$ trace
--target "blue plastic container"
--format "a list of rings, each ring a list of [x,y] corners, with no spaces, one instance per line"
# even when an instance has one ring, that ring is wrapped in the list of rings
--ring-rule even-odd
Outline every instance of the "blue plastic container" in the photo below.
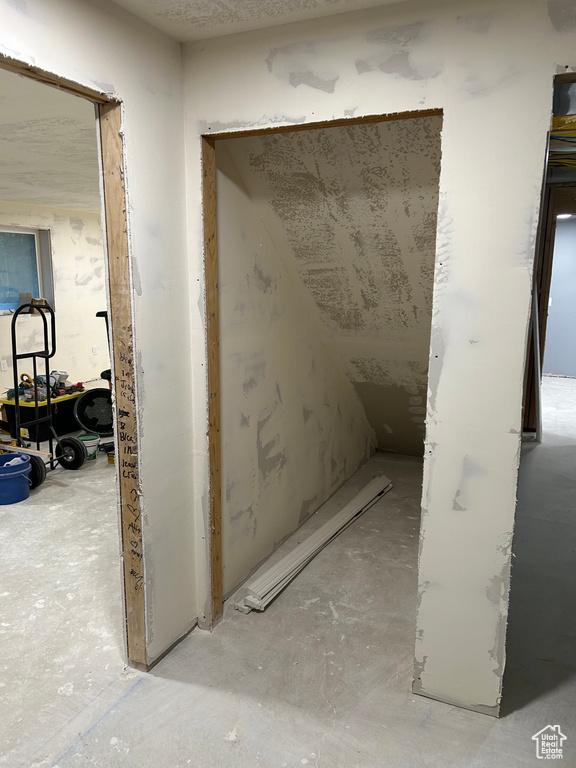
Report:
[[[29,475],[31,470],[30,463],[30,457],[26,455],[13,453],[0,454],[0,505],[6,505],[16,503],[29,498]],[[15,466],[4,466],[15,457],[19,456],[26,462],[23,464],[19,464]]]

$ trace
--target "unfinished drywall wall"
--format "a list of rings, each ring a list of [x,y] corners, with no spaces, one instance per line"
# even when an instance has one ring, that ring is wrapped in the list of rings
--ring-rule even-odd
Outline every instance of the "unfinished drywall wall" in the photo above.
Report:
[[[192,283],[201,279],[202,228],[200,190],[200,135],[359,116],[433,109],[443,109],[442,150],[427,411],[416,658],[414,691],[490,714],[498,714],[505,657],[505,636],[519,447],[522,384],[530,302],[534,244],[552,100],[552,81],[555,73],[576,70],[576,25],[572,14],[560,12],[572,3],[478,0],[412,3],[186,45],[187,161]],[[207,477],[206,441],[200,435],[195,447],[206,464],[199,477]],[[522,125],[513,142],[505,140],[510,125]],[[204,401],[197,418],[206,415]]]
[[[43,207],[0,201],[0,227],[21,227],[31,229],[48,229],[50,234],[57,337],[56,356],[49,361],[51,369],[66,370],[73,382],[100,378],[100,371],[111,367],[104,319],[94,317],[97,312],[106,309],[105,268],[100,215],[83,211],[56,210]],[[21,353],[43,349],[42,323],[40,317],[22,314],[18,320],[18,348]],[[13,371],[10,326],[11,314],[0,315],[0,358],[7,361],[7,370],[0,373],[0,395],[13,385]],[[24,361],[19,364],[19,370],[28,372]]]
[[[327,354],[310,318],[297,283],[291,279],[229,155],[230,142],[220,142],[217,147],[217,181],[219,269],[221,433],[222,448],[222,534],[223,590],[226,595],[252,572],[275,548],[316,510],[370,455],[373,435],[356,392]]]
[[[262,219],[302,295],[326,351],[342,375],[354,384],[375,434],[378,449],[422,456],[424,448],[424,422],[432,308],[432,293],[438,199],[441,116],[242,138],[226,142]]]
[[[182,66],[180,45],[106,1],[95,3],[84,0],[30,0],[0,0],[0,53],[122,99],[124,148],[133,295],[140,462],[143,550],[143,588],[145,592],[147,658],[150,663],[191,628],[197,617],[195,587],[193,461],[191,402],[194,365],[190,353],[188,262],[185,230],[183,140]],[[166,385],[172,380],[178,382],[178,407],[166,407]],[[202,374],[197,371],[198,392],[202,392]]]

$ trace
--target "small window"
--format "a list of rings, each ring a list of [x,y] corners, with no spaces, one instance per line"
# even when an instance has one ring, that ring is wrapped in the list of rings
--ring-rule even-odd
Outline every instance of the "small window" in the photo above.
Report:
[[[0,230],[0,311],[14,310],[19,306],[21,294],[29,294],[34,298],[45,298],[53,305],[53,299],[49,232],[44,230]]]

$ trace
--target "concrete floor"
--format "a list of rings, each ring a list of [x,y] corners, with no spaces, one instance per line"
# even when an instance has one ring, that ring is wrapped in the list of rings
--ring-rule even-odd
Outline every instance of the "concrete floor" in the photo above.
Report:
[[[385,472],[394,481],[395,489],[324,550],[264,613],[240,614],[227,602],[224,620],[213,634],[195,631],[148,674],[124,669],[120,657],[120,609],[116,519],[113,480],[106,464],[57,475],[27,502],[0,509],[0,555],[7,578],[2,581],[0,739],[4,747],[0,765],[22,768],[96,766],[103,768],[255,767],[394,768],[429,766],[441,768],[512,768],[537,764],[532,734],[557,722],[566,736],[564,766],[576,766],[576,647],[574,562],[576,491],[576,380],[545,378],[545,443],[525,446],[521,472],[503,715],[500,721],[410,694],[415,615],[421,463],[416,459],[379,454],[338,493],[308,528],[341,507],[374,472]]]
[[[118,531],[115,498],[114,468],[101,453],[96,462],[87,462],[78,472],[58,468],[48,474],[44,484],[32,492],[28,501],[0,507],[0,755],[0,765],[17,766],[44,744],[47,738],[67,723],[113,679],[124,672],[121,606]]]

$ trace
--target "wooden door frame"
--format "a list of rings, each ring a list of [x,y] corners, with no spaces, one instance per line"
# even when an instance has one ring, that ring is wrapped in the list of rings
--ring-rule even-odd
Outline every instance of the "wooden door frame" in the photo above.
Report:
[[[124,182],[124,152],[122,132],[122,103],[86,86],[9,57],[0,54],[0,68],[88,100],[95,105],[97,128],[99,136],[104,222],[103,230],[105,245],[111,353],[115,431],[123,571],[123,586],[126,654],[129,661],[136,666],[147,667],[143,548],[139,457],[140,449],[137,421],[137,396],[134,360],[134,344],[131,278],[131,257],[128,245],[127,228],[127,206]]]
[[[209,485],[210,510],[208,523],[207,550],[208,574],[210,594],[209,606],[210,614],[207,618],[208,627],[212,628],[222,618],[223,610],[221,480],[220,394],[218,273],[217,219],[216,161],[216,141],[231,139],[376,123],[443,115],[443,109],[429,109],[418,111],[365,116],[354,118],[338,118],[333,120],[226,132],[202,134],[201,162],[202,176],[205,301],[207,353],[208,421]]]

